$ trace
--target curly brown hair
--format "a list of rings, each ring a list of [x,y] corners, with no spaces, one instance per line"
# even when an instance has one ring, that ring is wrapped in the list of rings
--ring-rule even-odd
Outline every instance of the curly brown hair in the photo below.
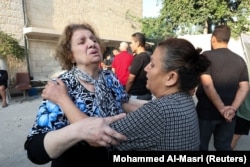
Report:
[[[96,38],[97,39],[97,43],[100,45],[102,53],[105,51],[104,46],[100,39],[96,33],[94,29],[91,25],[87,23],[83,23],[79,24],[73,23],[75,24],[70,24],[66,26],[63,33],[60,38],[57,46],[55,50],[55,59],[58,60],[63,70],[71,70],[74,65],[72,62],[73,55],[71,49],[71,40],[73,33],[77,30],[81,29],[85,30],[89,30]]]

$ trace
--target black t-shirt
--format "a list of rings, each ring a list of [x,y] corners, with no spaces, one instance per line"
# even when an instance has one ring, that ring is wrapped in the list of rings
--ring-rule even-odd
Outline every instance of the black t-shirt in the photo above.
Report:
[[[150,94],[150,92],[146,87],[146,83],[147,79],[146,77],[146,73],[144,69],[150,61],[150,57],[146,52],[142,52],[136,55],[135,56],[130,67],[130,73],[136,76],[132,86],[128,93],[132,95],[141,95]]]
[[[214,86],[217,92],[225,105],[231,105],[235,97],[238,87],[239,82],[245,81],[249,81],[247,67],[245,62],[243,58],[226,48],[221,48],[216,50],[208,51],[204,52],[204,56],[205,54],[211,62],[211,66],[203,73],[210,75],[212,78]],[[224,119],[220,114],[216,108],[208,98],[205,93],[203,87],[199,84],[196,94],[198,101],[197,106],[197,110],[199,118],[205,120],[220,120]]]
[[[8,74],[6,70],[0,70],[0,85],[4,85],[5,87],[6,89],[8,85]]]

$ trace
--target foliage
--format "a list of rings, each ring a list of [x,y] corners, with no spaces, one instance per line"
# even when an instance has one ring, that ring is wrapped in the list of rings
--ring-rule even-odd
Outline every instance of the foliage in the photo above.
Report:
[[[158,0],[158,2],[162,3],[162,8],[158,17],[154,18],[144,18],[139,20],[142,24],[142,31],[149,37],[155,39],[160,39],[169,36],[175,36],[189,34],[203,34],[205,29],[210,27],[210,25],[227,24],[231,29],[233,37],[238,37],[241,33],[250,31],[250,0],[237,0],[241,2],[237,7],[228,5],[230,0]]]
[[[25,56],[25,51],[24,47],[20,46],[17,40],[10,35],[2,31],[0,31],[0,57],[7,57],[5,56],[10,55],[15,57],[19,59],[23,59]]]

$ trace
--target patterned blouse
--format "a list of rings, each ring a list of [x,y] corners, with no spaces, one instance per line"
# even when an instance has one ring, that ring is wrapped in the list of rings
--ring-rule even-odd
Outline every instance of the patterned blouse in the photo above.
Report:
[[[80,83],[74,74],[74,69],[63,74],[59,77],[63,80],[67,87],[68,93],[72,100],[78,108],[89,116],[94,117],[103,117],[116,115],[120,113],[124,112],[122,108],[122,103],[127,102],[128,100],[128,96],[123,89],[122,85],[120,84],[118,80],[112,72],[107,70],[101,71],[101,75],[102,79],[103,79],[99,85],[101,86],[103,90],[106,90],[106,94],[105,97],[96,97],[95,92],[90,92],[82,85]],[[47,100],[43,100],[39,108],[38,114],[37,114],[35,122],[27,138],[29,138],[37,134],[46,133],[53,130],[59,129],[68,125],[69,122],[64,113],[59,106]],[[93,102],[95,98],[100,98],[101,104],[100,106],[94,106]],[[100,110],[101,110],[106,112],[100,112]],[[102,107],[102,109],[99,108]]]

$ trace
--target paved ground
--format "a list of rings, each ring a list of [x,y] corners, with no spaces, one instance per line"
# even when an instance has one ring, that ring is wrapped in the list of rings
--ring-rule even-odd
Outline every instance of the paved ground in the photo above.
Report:
[[[49,164],[45,165],[36,165],[32,163],[27,159],[26,154],[24,150],[24,142],[29,130],[32,125],[35,118],[38,107],[42,99],[41,98],[37,98],[21,103],[19,102],[21,98],[12,98],[9,106],[5,108],[0,108],[0,137],[1,135],[0,142],[0,167],[33,167],[38,166],[49,167]]]
[[[10,105],[6,108],[0,108],[0,163],[0,167],[34,167],[38,166],[43,167],[49,167],[51,164],[41,165],[36,165],[30,162],[27,158],[24,149],[23,145],[29,130],[32,125],[40,103],[42,99],[39,97],[29,101],[25,101],[22,103],[19,102],[21,98],[12,98]],[[250,150],[250,136],[243,136],[240,140],[236,149],[239,150]],[[212,146],[209,147],[213,150]]]

